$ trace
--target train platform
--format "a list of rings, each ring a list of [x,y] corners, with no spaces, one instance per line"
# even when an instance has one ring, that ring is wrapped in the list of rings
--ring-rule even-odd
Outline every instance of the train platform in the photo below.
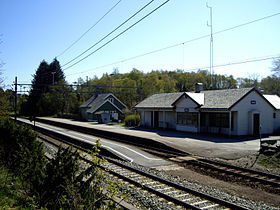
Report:
[[[231,159],[237,159],[258,152],[260,148],[260,139],[246,138],[228,138],[226,137],[194,134],[182,132],[166,130],[147,129],[141,128],[129,128],[124,126],[107,124],[99,124],[95,122],[82,122],[69,119],[53,118],[39,118],[46,120],[80,126],[88,128],[96,129],[102,131],[107,131],[112,133],[112,135],[117,134],[132,136],[143,138],[166,145],[168,147],[172,148],[194,155],[204,157],[214,158]]]

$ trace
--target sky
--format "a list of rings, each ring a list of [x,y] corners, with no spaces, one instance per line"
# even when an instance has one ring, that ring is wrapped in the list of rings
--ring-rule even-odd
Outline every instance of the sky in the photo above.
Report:
[[[60,62],[68,83],[77,82],[79,77],[83,79],[99,77],[106,73],[111,74],[116,67],[120,73],[128,73],[134,68],[147,73],[153,70],[162,70],[173,71],[181,69],[187,72],[210,68],[210,9],[206,7],[206,2],[212,9],[213,55],[213,70],[215,74],[232,75],[236,78],[241,77],[252,77],[260,79],[272,75],[273,60],[280,56],[280,0],[171,0],[142,20],[141,19],[167,0],[105,0],[47,0],[0,0],[0,60],[6,64],[1,69],[5,88],[12,88],[16,76],[19,84],[31,83],[33,76],[43,59],[50,64],[55,57]],[[149,2],[152,2],[140,12],[103,40],[104,37],[115,29]],[[67,65],[64,65],[79,55],[77,59]],[[85,56],[89,56],[81,61]]]

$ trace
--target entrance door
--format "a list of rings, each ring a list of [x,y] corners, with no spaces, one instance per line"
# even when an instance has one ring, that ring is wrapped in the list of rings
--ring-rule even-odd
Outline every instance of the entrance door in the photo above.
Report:
[[[260,131],[260,114],[254,114],[253,117],[253,135],[259,135]]]

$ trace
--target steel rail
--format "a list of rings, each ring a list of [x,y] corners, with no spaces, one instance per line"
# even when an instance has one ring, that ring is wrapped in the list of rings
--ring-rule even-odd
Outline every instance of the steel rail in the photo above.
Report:
[[[246,209],[246,208],[227,201],[222,200],[218,198],[213,197],[204,193],[199,192],[189,188],[187,188],[183,186],[155,176],[151,174],[142,171],[126,165],[119,162],[109,157],[99,156],[104,158],[109,162],[116,165],[143,176],[159,182],[185,192],[201,198],[206,199],[210,201],[228,208],[235,209]],[[121,174],[102,166],[98,166],[102,169],[116,176],[148,191],[174,203],[181,206],[191,209],[202,209],[193,205],[181,200],[171,196],[167,193],[164,193],[158,190],[156,190],[151,187],[138,182],[137,181],[127,177],[126,175],[121,175]],[[77,148],[86,152],[88,152],[88,149],[73,143],[73,140],[70,140],[72,146]],[[59,134],[58,140],[64,142],[62,143],[70,144],[65,139],[61,139],[61,134]],[[54,136],[54,133],[48,130],[43,134],[47,135],[48,132],[50,132],[52,138],[58,138]],[[91,160],[83,159],[86,161],[90,161]],[[67,140],[68,138],[70,139],[71,138],[67,136]]]
[[[198,166],[204,168],[209,169],[213,171],[216,171],[221,173],[225,173],[231,175],[238,176],[243,178],[252,180],[260,183],[265,184],[271,185],[271,186],[280,188],[280,182],[270,181],[272,180],[262,178],[255,176],[251,176],[253,175],[259,175],[266,176],[263,174],[267,174],[261,172],[234,166],[228,164],[218,163],[214,161],[210,161],[205,159],[199,159],[197,160],[191,160],[183,161],[182,163],[190,164]],[[278,177],[277,175],[271,174],[269,175],[272,176]],[[227,169],[231,169],[235,170],[236,171],[231,171]],[[220,168],[218,167],[225,167],[226,169]],[[243,174],[245,173],[250,173],[248,174]],[[215,164],[217,165],[219,166],[215,166]],[[237,171],[242,171],[240,172]]]

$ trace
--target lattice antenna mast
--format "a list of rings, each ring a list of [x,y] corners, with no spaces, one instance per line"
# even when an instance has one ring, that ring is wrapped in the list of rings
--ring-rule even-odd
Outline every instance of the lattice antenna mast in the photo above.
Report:
[[[214,74],[213,67],[213,32],[212,17],[212,7],[209,6],[207,2],[206,5],[206,7],[210,9],[210,25],[207,20],[207,26],[210,27],[211,30],[210,35],[210,72],[211,84],[211,88],[213,88],[213,86],[212,75]]]

